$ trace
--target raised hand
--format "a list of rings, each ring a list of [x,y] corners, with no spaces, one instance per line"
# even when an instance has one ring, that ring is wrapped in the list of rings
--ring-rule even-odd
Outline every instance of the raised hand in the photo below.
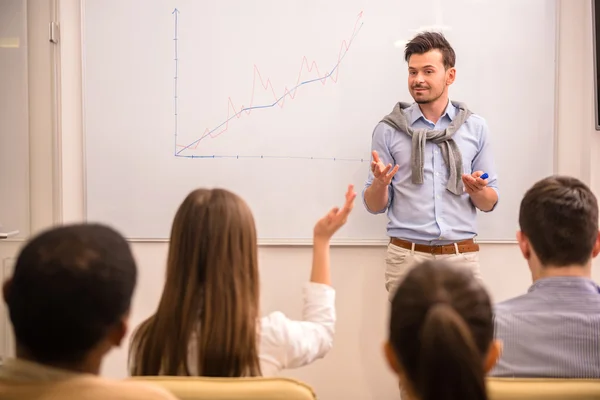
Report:
[[[314,228],[314,234],[315,238],[330,239],[337,230],[345,224],[353,208],[356,194],[353,190],[353,185],[349,185],[345,196],[346,200],[342,208],[336,207],[332,209],[322,218],[317,222]]]
[[[383,185],[388,186],[391,182],[393,177],[399,169],[399,165],[395,165],[392,170],[392,164],[384,165],[382,161],[379,158],[377,151],[373,150],[372,154],[373,160],[371,163],[371,170],[376,180]]]

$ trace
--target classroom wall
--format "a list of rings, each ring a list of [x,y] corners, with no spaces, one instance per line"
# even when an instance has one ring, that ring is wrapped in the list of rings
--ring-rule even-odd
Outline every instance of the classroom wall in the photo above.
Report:
[[[387,320],[387,304],[383,281],[385,249],[380,247],[335,247],[331,255],[333,282],[337,290],[338,325],[335,347],[326,358],[308,367],[284,374],[305,380],[315,388],[321,399],[397,399],[397,386],[383,361],[381,350]],[[589,0],[562,0],[560,10],[558,136],[558,172],[577,176],[591,184],[596,193],[600,195],[600,133],[593,130],[593,94],[591,6]],[[62,101],[61,114],[62,128],[60,145],[62,150],[61,181],[62,216],[65,222],[80,221],[83,216],[83,192],[80,75],[80,57],[79,0],[61,0],[59,10],[61,26],[61,83]],[[280,310],[292,317],[299,317],[301,309],[301,285],[308,279],[312,249],[304,247],[262,247],[259,254],[262,280],[262,307],[264,312]],[[482,273],[495,300],[502,300],[525,291],[531,281],[527,269],[515,244],[490,244],[481,246]],[[133,305],[132,325],[136,325],[154,310],[162,287],[167,247],[165,243],[132,243],[133,249],[140,266],[140,277]],[[112,352],[103,365],[102,374],[111,377],[126,377],[127,345]],[[18,243],[0,244],[0,257],[9,256],[16,251]],[[501,177],[501,184],[506,186],[517,177]],[[600,281],[600,264],[596,262],[595,280]]]

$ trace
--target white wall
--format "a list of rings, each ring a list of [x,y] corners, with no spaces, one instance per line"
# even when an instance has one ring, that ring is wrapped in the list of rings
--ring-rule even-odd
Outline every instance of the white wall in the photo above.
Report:
[[[305,368],[284,373],[304,380],[313,386],[321,399],[397,399],[397,385],[384,364],[380,349],[385,336],[387,313],[386,293],[383,286],[384,248],[337,247],[332,250],[333,281],[338,291],[337,305],[338,313],[337,335],[334,349],[325,359]],[[579,177],[590,183],[596,193],[600,195],[600,133],[593,130],[593,96],[591,6],[589,0],[562,0],[561,5],[560,45],[559,72],[558,147],[558,171]],[[60,0],[61,37],[62,147],[62,215],[65,221],[77,221],[83,218],[82,150],[80,95],[79,0]],[[262,307],[264,312],[279,309],[294,318],[300,315],[300,286],[309,276],[311,249],[302,247],[262,247],[260,251],[262,286]],[[528,271],[515,244],[483,245],[481,251],[483,275],[495,300],[501,300],[524,292],[530,283]],[[135,325],[154,310],[162,287],[167,245],[162,243],[134,243],[133,248],[140,267],[140,277],[134,301],[132,325]],[[111,352],[103,367],[103,375],[124,378],[126,371],[127,347]],[[12,244],[0,246],[0,256],[13,253],[16,247]],[[510,181],[519,177],[503,177],[503,185],[510,185]],[[600,271],[596,270],[595,278],[600,281]]]

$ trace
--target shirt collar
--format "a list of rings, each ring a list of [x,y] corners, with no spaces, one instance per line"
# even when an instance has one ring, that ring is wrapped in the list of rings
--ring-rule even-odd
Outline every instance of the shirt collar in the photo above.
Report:
[[[426,120],[420,109],[419,105],[415,102],[409,108],[409,118],[410,125],[412,125],[421,118],[424,120]],[[447,115],[451,122],[456,115],[456,108],[449,99],[446,109],[440,118],[440,119]]]
[[[541,278],[531,285],[528,291],[530,293],[538,290],[542,290],[554,288],[571,289],[576,289],[583,292],[597,293],[600,294],[600,287],[591,279],[582,277],[564,276],[558,276],[556,277]]]

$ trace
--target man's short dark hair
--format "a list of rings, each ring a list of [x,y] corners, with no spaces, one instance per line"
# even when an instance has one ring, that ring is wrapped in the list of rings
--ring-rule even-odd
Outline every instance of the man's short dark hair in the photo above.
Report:
[[[405,51],[405,61],[409,62],[410,57],[414,54],[423,54],[433,50],[438,50],[441,52],[443,59],[443,63],[446,70],[455,66],[456,58],[454,50],[442,33],[436,32],[424,32],[418,34],[406,44]]]
[[[597,199],[589,188],[582,182],[575,178],[563,176],[550,176],[538,182],[528,190],[521,202],[519,220],[521,231],[529,240],[542,265],[548,265],[557,267],[573,265],[585,265],[591,257],[594,245],[598,236],[598,208]]]
[[[17,344],[27,351],[28,355],[41,363],[66,362],[78,362],[96,345],[104,338],[110,328],[114,326],[128,313],[137,277],[136,265],[128,243],[120,234],[111,228],[97,224],[66,225],[45,231],[34,238],[23,248],[18,257],[11,282],[5,294]]]

